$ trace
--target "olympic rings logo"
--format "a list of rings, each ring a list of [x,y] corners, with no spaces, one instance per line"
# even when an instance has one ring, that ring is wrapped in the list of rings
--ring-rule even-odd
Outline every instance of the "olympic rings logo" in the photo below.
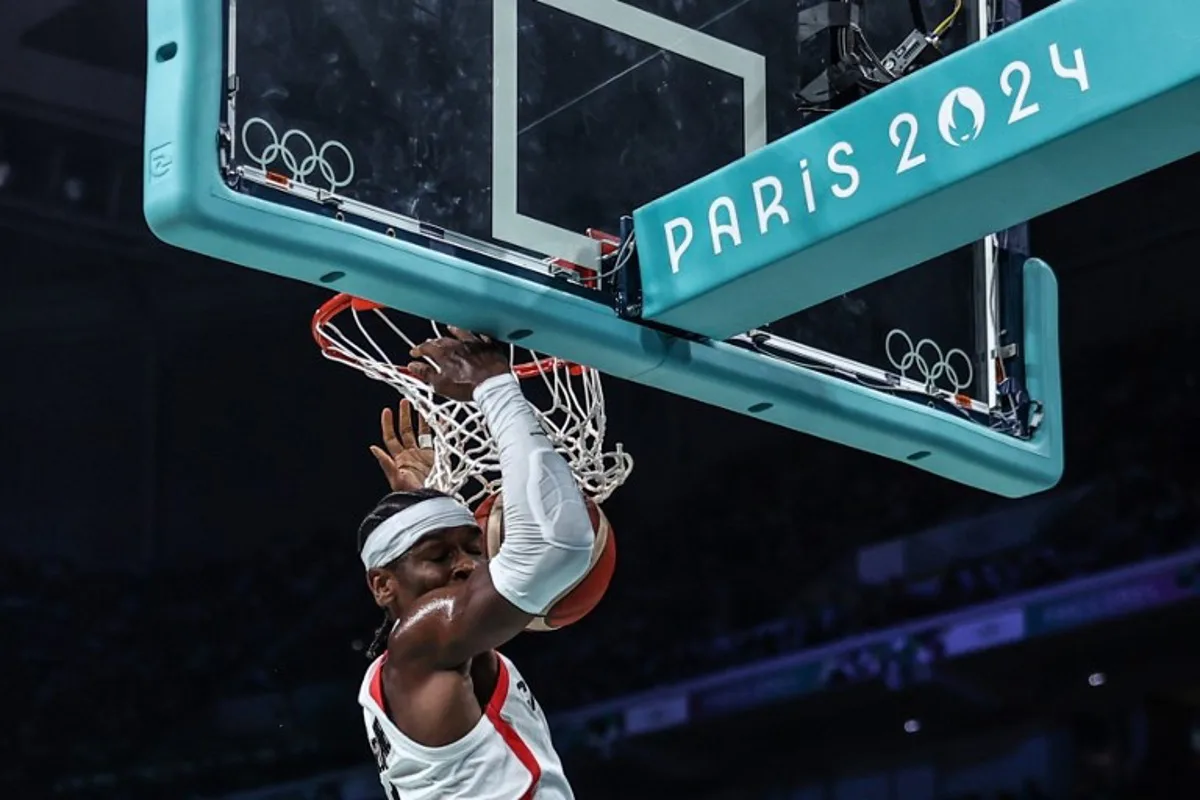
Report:
[[[318,170],[332,191],[348,186],[355,178],[355,165],[352,155],[344,144],[336,140],[327,141],[318,148],[309,135],[298,129],[289,129],[280,137],[270,123],[261,117],[252,117],[244,123],[241,133],[242,147],[251,161],[257,164],[265,171],[277,160],[281,160],[295,182],[305,184],[308,177]],[[270,140],[256,156],[248,140],[248,133],[255,124],[264,128]],[[346,176],[340,179],[328,157],[330,150],[339,150],[346,161]],[[301,160],[288,146],[291,139],[299,139],[309,151]]]
[[[886,336],[885,347],[889,361],[903,377],[908,377],[908,371],[915,370],[928,388],[937,388],[937,382],[943,380],[950,385],[951,391],[958,393],[971,386],[974,379],[972,362],[967,353],[957,347],[944,352],[936,342],[927,338],[921,340],[914,346],[912,340],[906,332],[900,329],[893,329]],[[893,352],[893,337],[900,337],[907,350],[898,358]],[[961,359],[960,369],[965,377],[960,378],[960,370],[956,370],[952,360],[956,356]]]

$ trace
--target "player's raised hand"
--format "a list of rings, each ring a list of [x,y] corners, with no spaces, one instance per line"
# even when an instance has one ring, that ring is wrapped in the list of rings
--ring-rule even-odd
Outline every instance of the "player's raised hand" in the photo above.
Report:
[[[480,336],[450,326],[451,336],[430,340],[412,349],[409,354],[415,359],[423,359],[409,364],[408,368],[414,376],[429,383],[437,393],[452,400],[467,401],[471,399],[474,389],[489,378],[506,373],[510,370],[508,346],[484,336]]]
[[[373,445],[369,448],[377,460],[392,491],[413,491],[423,488],[434,464],[434,454],[431,434],[426,420],[418,415],[415,426],[413,409],[408,399],[401,399],[395,418],[390,408],[384,408],[381,414],[381,429],[384,448]]]

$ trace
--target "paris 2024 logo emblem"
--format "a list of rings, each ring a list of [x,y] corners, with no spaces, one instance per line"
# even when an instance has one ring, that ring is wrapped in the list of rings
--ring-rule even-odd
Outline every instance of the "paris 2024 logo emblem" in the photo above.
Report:
[[[986,120],[986,109],[983,98],[975,89],[968,87],[959,87],[948,94],[943,101],[938,112],[938,130],[943,140],[954,148],[979,138]],[[965,124],[969,116],[970,124]]]

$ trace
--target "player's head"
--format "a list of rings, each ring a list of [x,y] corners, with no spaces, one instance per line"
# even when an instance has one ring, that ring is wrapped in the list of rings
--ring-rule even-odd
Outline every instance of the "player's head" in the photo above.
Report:
[[[358,547],[366,572],[368,586],[377,604],[386,610],[388,621],[398,618],[414,600],[427,593],[467,579],[485,559],[481,532],[472,514],[465,505],[441,492],[429,488],[416,491],[391,493],[382,499],[359,526],[357,538]]]

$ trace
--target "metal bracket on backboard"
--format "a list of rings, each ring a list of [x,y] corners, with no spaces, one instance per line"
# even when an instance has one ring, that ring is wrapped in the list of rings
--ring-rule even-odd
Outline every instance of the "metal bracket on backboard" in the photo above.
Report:
[[[634,236],[632,216],[623,216],[620,222],[620,249],[631,248],[624,265],[614,275],[616,290],[614,297],[617,313],[624,319],[637,319],[641,317],[642,303],[640,269]]]

